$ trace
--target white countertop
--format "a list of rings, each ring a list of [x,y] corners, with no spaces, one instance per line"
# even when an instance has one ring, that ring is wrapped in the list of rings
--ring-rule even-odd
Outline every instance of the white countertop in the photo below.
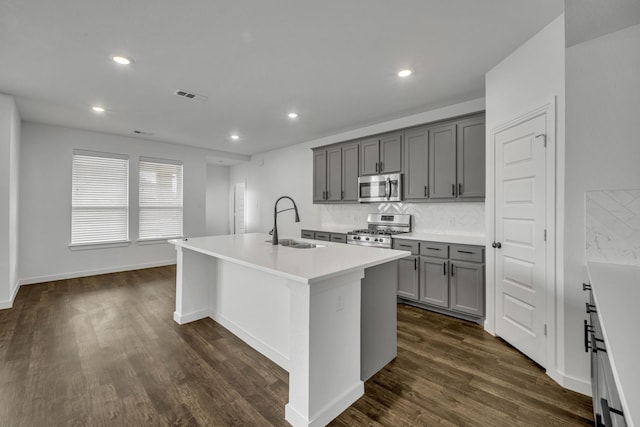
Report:
[[[340,225],[319,225],[307,224],[301,227],[302,230],[306,230],[337,233],[343,233],[345,234],[354,230],[356,227],[352,226]]]
[[[197,237],[190,237],[186,240],[178,239],[168,240],[174,245],[283,277],[308,284],[353,271],[381,264],[408,256],[411,252],[313,240],[294,238],[298,241],[315,243],[324,247],[308,249],[298,249],[270,244],[271,236],[260,233]],[[281,235],[280,239],[291,238]]]
[[[597,314],[601,324],[606,347],[621,400],[626,421],[628,427],[640,426],[640,369],[638,362],[640,355],[640,333],[638,329],[638,306],[640,302],[640,267],[602,263],[588,262],[588,270],[596,306]]]
[[[460,234],[438,233],[419,233],[414,232],[410,233],[405,233],[393,236],[394,238],[401,239],[427,241],[456,244],[463,244],[485,246],[485,236],[482,234]]]

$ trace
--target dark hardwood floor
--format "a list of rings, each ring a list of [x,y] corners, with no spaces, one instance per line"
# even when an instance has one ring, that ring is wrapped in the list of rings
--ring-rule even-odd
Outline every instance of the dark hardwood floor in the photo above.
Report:
[[[175,267],[164,267],[25,286],[20,289],[13,308],[0,311],[0,426],[286,426],[284,412],[288,391],[288,374],[209,318],[181,326],[172,321],[175,293]],[[330,424],[334,426],[546,426],[593,425],[590,398],[560,388],[539,367],[499,339],[490,336],[477,325],[406,306],[399,306],[398,357],[365,384],[366,394]]]

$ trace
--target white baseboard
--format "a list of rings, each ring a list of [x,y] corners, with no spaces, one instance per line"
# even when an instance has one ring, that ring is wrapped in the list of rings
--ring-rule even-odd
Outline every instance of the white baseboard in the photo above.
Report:
[[[212,310],[210,312],[210,317],[215,321],[231,332],[260,353],[264,355],[272,361],[277,364],[288,372],[289,370],[289,358],[246,331],[234,322]]]
[[[0,302],[0,310],[5,309],[9,309],[13,307],[13,303],[14,301],[20,286],[20,282],[19,281],[15,283],[15,284],[9,300],[1,301]]]
[[[188,323],[205,318],[210,317],[210,309],[203,309],[194,312],[183,314],[174,311],[173,318],[175,322],[181,325]]]
[[[83,277],[120,272],[150,268],[171,265],[176,265],[176,259],[172,259],[170,260],[165,260],[139,264],[121,266],[109,267],[100,269],[79,271],[45,276],[41,276],[22,279],[19,282],[19,286],[69,279]]]
[[[570,376],[558,371],[547,370],[547,375],[560,385],[565,388],[588,396],[592,396],[591,382],[587,381]]]
[[[298,426],[321,427],[326,425],[351,405],[362,396],[364,395],[364,383],[360,381],[340,396],[335,399],[326,406],[313,415],[313,419],[308,419],[288,403],[285,407],[285,420],[294,426]]]

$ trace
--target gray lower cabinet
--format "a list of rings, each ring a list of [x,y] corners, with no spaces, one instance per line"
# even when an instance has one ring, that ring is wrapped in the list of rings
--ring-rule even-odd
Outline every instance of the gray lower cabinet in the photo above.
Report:
[[[301,237],[304,238],[311,239],[315,239],[315,231],[309,230],[301,230]]]
[[[304,238],[325,241],[329,241],[339,243],[347,243],[347,235],[344,233],[335,233],[323,231],[319,231],[303,229],[301,232],[301,237]]]
[[[413,305],[481,323],[484,316],[485,271],[484,266],[484,248],[479,246],[450,244],[438,242],[430,242],[405,239],[394,239],[394,249],[411,251],[412,255],[399,261],[398,294],[399,300]]]

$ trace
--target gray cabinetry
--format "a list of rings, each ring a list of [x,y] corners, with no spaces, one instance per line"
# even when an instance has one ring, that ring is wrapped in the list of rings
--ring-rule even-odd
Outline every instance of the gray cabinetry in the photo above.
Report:
[[[344,233],[335,233],[324,231],[317,231],[313,230],[303,229],[301,232],[301,237],[304,238],[324,241],[328,241],[346,244],[347,240],[347,235]]]
[[[430,129],[429,140],[429,191],[431,199],[448,199],[455,198],[456,194],[456,124],[447,124]]]
[[[367,139],[360,142],[360,175],[373,175],[381,173],[396,173],[402,171],[402,133],[395,133]]]
[[[422,256],[420,259],[420,297],[418,301],[439,307],[448,308],[449,304],[448,261],[442,259]]]
[[[301,230],[301,237],[304,238],[311,239],[315,239],[315,232],[311,230]]]
[[[327,150],[318,150],[313,152],[313,202],[324,202],[326,199],[327,167]]]
[[[428,173],[428,137],[429,133],[427,128],[420,128],[405,132],[404,137],[404,146],[403,150],[404,154],[404,200],[423,201],[428,199],[429,186]]]
[[[394,248],[411,251],[413,255],[401,260],[398,284],[398,296],[399,300],[413,305],[481,323],[484,315],[484,248],[480,246],[466,245],[457,245],[438,242],[418,241],[406,239],[394,239]]]
[[[347,144],[342,147],[342,201],[347,202],[358,202],[358,184],[359,146],[356,142],[355,143]]]
[[[484,118],[475,118],[459,122],[457,132],[457,196],[462,199],[485,198],[485,122]]]
[[[357,182],[358,178],[358,143],[350,143],[326,148],[314,149],[313,156],[314,161],[313,166],[313,203],[339,203],[345,201],[357,202],[358,194]]]

